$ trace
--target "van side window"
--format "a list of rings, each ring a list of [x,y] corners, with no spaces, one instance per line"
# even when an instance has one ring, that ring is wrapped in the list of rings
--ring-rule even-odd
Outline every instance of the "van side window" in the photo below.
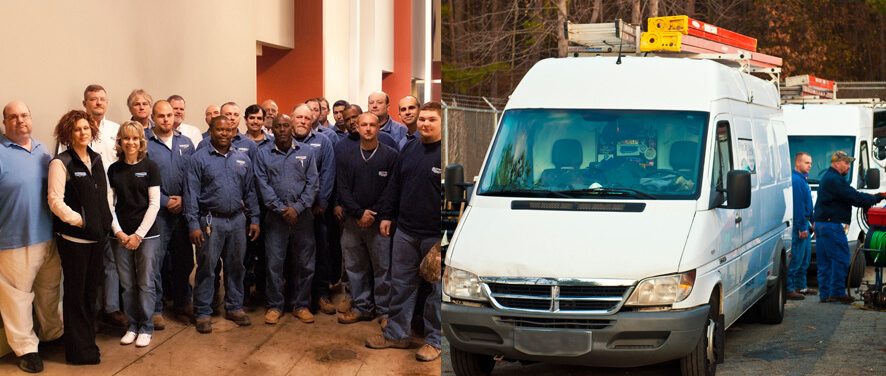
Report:
[[[728,121],[717,121],[715,153],[714,151],[713,176],[712,183],[715,189],[726,189],[726,175],[732,168],[732,162],[731,137],[729,123]]]
[[[857,187],[861,188],[865,187],[866,181],[865,176],[870,165],[867,141],[862,141],[860,147],[859,157],[858,182]]]

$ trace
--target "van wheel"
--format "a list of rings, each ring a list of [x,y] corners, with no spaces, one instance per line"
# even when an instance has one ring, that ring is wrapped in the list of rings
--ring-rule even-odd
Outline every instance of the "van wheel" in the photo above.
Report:
[[[759,313],[760,322],[767,324],[778,324],[782,322],[784,317],[784,307],[786,300],[786,284],[787,266],[785,260],[782,260],[776,285],[776,289],[763,296],[757,304],[757,308]]]
[[[701,336],[693,351],[680,359],[680,370],[682,376],[711,376],[716,374],[716,364],[723,363],[725,347],[725,334],[724,315],[719,312],[719,294],[715,291],[710,300],[709,304],[710,310]]]
[[[490,375],[495,365],[495,361],[492,356],[483,355],[466,352],[454,347],[450,347],[450,360],[455,374],[461,376],[486,376]]]
[[[866,263],[864,256],[861,250],[863,243],[862,241],[857,247],[851,260],[848,281],[848,286],[852,288],[858,288],[861,284],[864,278],[865,273]]]

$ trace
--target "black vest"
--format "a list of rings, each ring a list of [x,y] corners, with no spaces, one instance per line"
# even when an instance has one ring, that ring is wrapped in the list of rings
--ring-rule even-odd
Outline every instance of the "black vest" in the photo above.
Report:
[[[83,222],[83,228],[70,225],[53,214],[53,222],[55,231],[61,234],[85,240],[101,241],[108,236],[111,230],[112,218],[107,199],[107,180],[100,155],[87,148],[92,163],[90,167],[86,166],[73,149],[69,149],[54,158],[63,162],[67,172],[64,201],[67,206],[81,215]]]

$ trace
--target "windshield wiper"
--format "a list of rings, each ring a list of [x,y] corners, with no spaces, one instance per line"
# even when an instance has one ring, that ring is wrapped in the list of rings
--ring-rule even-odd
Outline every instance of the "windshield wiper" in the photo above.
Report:
[[[627,188],[603,187],[598,187],[596,188],[591,188],[572,190],[561,191],[560,193],[568,194],[581,193],[606,195],[630,195],[650,199],[658,199],[658,197],[638,190]]]
[[[505,189],[503,190],[493,191],[489,191],[482,193],[485,195],[491,195],[500,196],[511,195],[547,197],[572,198],[573,197],[559,192],[545,189]]]

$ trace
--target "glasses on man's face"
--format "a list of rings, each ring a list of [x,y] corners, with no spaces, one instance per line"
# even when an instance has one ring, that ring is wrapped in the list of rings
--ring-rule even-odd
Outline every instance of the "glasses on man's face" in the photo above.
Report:
[[[87,101],[91,103],[96,103],[98,102],[103,103],[107,103],[107,98],[89,98]]]
[[[26,120],[30,118],[30,114],[28,113],[24,113],[20,114],[11,114],[7,115],[6,120],[8,121],[12,121],[18,119],[22,121]]]

